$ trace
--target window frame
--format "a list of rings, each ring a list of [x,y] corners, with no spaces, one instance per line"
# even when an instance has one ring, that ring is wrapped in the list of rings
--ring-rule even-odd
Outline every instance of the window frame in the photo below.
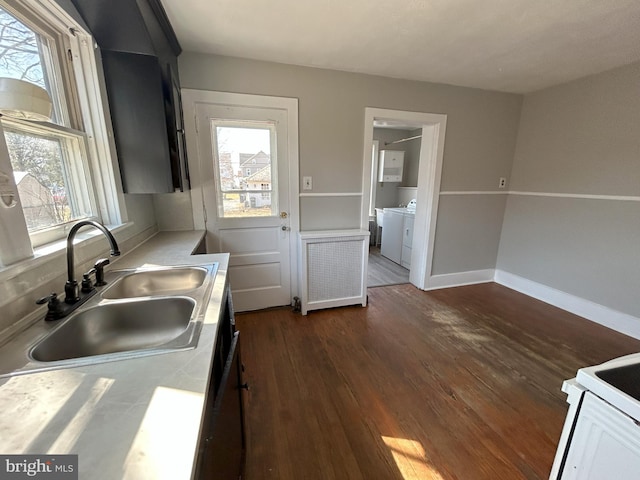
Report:
[[[11,129],[15,128],[43,132],[47,131],[76,143],[83,158],[87,187],[90,191],[89,200],[92,216],[82,217],[100,221],[113,228],[127,221],[121,182],[113,140],[108,133],[111,127],[99,54],[92,36],[59,5],[52,0],[29,2],[25,0],[13,0],[10,5],[6,0],[0,0],[0,6],[36,32],[43,39],[42,46],[50,50],[49,55],[45,55],[43,68],[53,76],[57,88],[52,96],[57,123],[20,120],[3,117],[0,123],[0,135],[4,143],[4,123]],[[80,219],[76,219],[41,231],[26,233],[31,242],[32,249],[65,238],[73,224]],[[15,232],[15,240],[25,237],[26,223],[17,221],[15,215],[0,217],[5,229]],[[0,250],[0,264],[7,264],[4,260],[5,255]]]
[[[86,135],[82,132],[46,122],[36,123],[18,119],[2,118],[2,130],[3,136],[6,131],[22,134],[44,136],[50,138],[54,138],[59,141],[67,159],[64,166],[67,174],[69,184],[65,186],[74,192],[67,194],[76,198],[76,202],[80,204],[82,210],[91,212],[91,214],[77,217],[72,220],[34,231],[29,232],[32,246],[36,248],[64,237],[73,224],[82,219],[101,221],[100,217],[94,214],[98,211],[95,198],[93,176],[89,168],[87,142]],[[81,192],[86,186],[87,192]]]

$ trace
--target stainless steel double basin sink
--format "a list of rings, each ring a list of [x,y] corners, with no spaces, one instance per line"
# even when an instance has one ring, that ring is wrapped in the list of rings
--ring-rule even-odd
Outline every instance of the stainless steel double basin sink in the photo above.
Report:
[[[208,265],[164,267],[130,270],[111,271],[108,275],[109,285],[97,293],[84,305],[64,319],[30,349],[28,355],[35,370],[90,364],[193,348],[197,345],[198,339],[217,270],[217,263]]]

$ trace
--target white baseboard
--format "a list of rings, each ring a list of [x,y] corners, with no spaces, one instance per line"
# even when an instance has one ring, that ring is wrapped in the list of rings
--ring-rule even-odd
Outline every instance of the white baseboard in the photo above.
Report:
[[[428,278],[427,283],[424,290],[429,290],[452,287],[490,282],[494,281],[494,269],[485,269],[487,270],[482,270],[459,272],[447,274],[433,275]]]
[[[640,340],[640,318],[635,317],[580,297],[556,289],[501,270],[495,270],[495,282],[557,307]]]

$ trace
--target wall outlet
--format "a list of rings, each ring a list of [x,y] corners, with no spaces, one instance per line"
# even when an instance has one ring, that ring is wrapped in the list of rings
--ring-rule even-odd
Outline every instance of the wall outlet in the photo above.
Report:
[[[312,177],[310,176],[304,176],[303,179],[303,190],[312,190]]]
[[[499,183],[498,187],[502,189],[506,187],[506,178],[504,177],[500,177],[499,179]]]

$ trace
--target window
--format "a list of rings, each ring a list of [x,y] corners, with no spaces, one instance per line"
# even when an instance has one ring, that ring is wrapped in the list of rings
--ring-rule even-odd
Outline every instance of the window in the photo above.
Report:
[[[116,199],[115,185],[100,97],[91,37],[51,0],[36,2],[0,0],[0,76],[23,80],[44,88],[52,99],[53,111],[51,122],[38,122],[4,116],[0,120],[0,142],[5,141],[12,171],[31,243],[35,247],[65,236],[72,223],[80,219],[94,219],[110,224],[120,223],[122,213]]]
[[[29,232],[35,232],[83,218],[93,217],[92,198],[89,194],[89,177],[83,157],[81,139],[76,134],[64,135],[54,129],[21,127],[15,128],[9,123],[4,132],[18,193]]]
[[[275,148],[275,122],[249,121],[214,119],[211,122],[212,142],[217,173],[218,213],[219,218],[250,217],[267,217],[276,215],[278,207],[271,194],[276,180],[274,176],[275,166],[271,153]],[[242,171],[244,167],[244,177],[235,176],[233,172]]]

